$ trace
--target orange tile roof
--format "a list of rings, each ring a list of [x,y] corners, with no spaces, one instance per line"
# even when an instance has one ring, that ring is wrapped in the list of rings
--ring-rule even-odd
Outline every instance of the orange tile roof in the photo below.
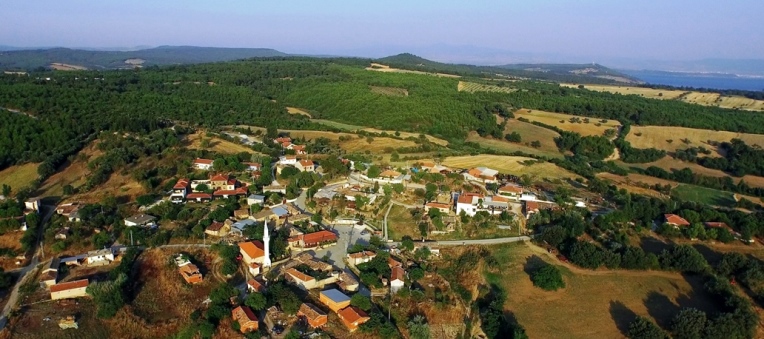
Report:
[[[705,226],[713,228],[730,228],[726,223],[722,222],[704,222]]]
[[[246,188],[245,187],[241,187],[233,190],[219,190],[214,192],[213,195],[217,196],[232,195],[246,195],[248,192]]]
[[[298,280],[304,282],[315,280],[314,278],[303,273],[299,271],[294,268],[291,268],[284,272],[289,275],[296,280]]]
[[[327,314],[312,304],[308,303],[303,303],[300,307],[298,313],[304,316],[309,319],[314,321],[323,316],[327,316]]]
[[[498,189],[499,192],[522,193],[523,193],[523,189],[521,186],[510,184],[507,185],[503,186]]]
[[[432,162],[421,162],[421,167],[424,168],[431,168],[435,166],[436,165]]]
[[[398,267],[402,266],[402,263],[396,260],[391,256],[392,257],[388,257],[388,265],[391,267]]]
[[[185,189],[189,186],[189,182],[188,179],[179,179],[176,183],[173,188],[176,189]]]
[[[240,306],[232,310],[232,318],[242,324],[248,321],[253,321],[257,322],[258,319],[249,307],[245,306]]]
[[[212,197],[212,195],[207,193],[202,193],[196,192],[198,193],[193,193],[187,194],[186,198],[189,199],[195,199],[199,198],[206,199],[211,199]]]
[[[360,321],[364,322],[371,318],[361,309],[354,306],[350,306],[343,309],[338,312],[338,316],[345,322],[351,324]]]
[[[256,241],[244,242],[238,244],[239,248],[245,252],[249,257],[253,259],[265,256],[264,255],[264,244],[258,240],[254,240]]]
[[[534,211],[538,211],[539,210],[539,206],[537,202],[531,201],[526,201],[526,212]]]
[[[210,178],[210,181],[228,181],[228,176],[225,176],[221,174],[217,174],[219,175],[215,175]]]
[[[72,282],[59,283],[50,287],[50,293],[64,291],[78,288],[87,287],[89,284],[88,279],[80,279],[82,280],[70,281]]]
[[[307,234],[301,236],[303,240],[306,244],[315,244],[323,242],[332,241],[337,241],[337,236],[333,233],[326,230],[321,231]]]
[[[188,283],[197,283],[202,282],[203,277],[199,270],[197,266],[191,263],[179,267],[179,272]]]
[[[264,285],[257,280],[256,279],[252,279],[247,282],[247,283],[249,287],[258,292],[261,292],[265,290]]]
[[[398,280],[403,281],[405,276],[405,270],[399,266],[397,266],[392,268],[391,273],[391,281],[393,281]]]
[[[482,174],[482,172],[476,168],[471,168],[473,169],[468,170],[468,174],[469,174],[474,177],[479,178]]]
[[[507,198],[502,196],[496,195],[491,197],[491,200],[495,202],[509,202],[509,198]]]
[[[279,137],[275,139],[275,142],[280,144],[284,142],[291,142],[292,139],[289,137]]]
[[[306,147],[305,145],[294,145],[293,148],[296,151],[304,151]]]
[[[681,217],[675,214],[665,214],[664,216],[666,220],[666,223],[683,226],[687,226],[691,224],[688,221]]]
[[[208,231],[211,231],[216,232],[222,229],[225,224],[220,222],[213,222],[207,228]]]
[[[366,257],[371,257],[376,256],[376,253],[371,251],[364,251],[360,252],[354,253],[349,254],[349,257],[354,259]]]
[[[202,164],[211,165],[213,162],[213,160],[207,159],[198,158],[194,160],[194,164]]]
[[[312,160],[300,160],[300,164],[304,167],[311,166],[315,165],[314,164]]]

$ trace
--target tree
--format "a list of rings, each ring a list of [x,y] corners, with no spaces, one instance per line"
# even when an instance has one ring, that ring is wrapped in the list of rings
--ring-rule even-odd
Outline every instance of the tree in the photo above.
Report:
[[[12,192],[11,186],[7,185],[8,184],[3,184],[2,187],[2,195],[6,197],[6,198],[10,198],[11,190]]]
[[[510,142],[513,142],[518,143],[522,141],[522,137],[521,136],[518,132],[515,131],[511,133],[505,135],[505,139]]]
[[[407,235],[403,237],[401,243],[401,248],[408,251],[412,251],[414,248],[414,244],[413,239],[409,236]]]
[[[556,266],[550,265],[545,265],[531,274],[531,279],[534,285],[541,288],[545,290],[552,291],[566,287],[562,277],[560,270]]]
[[[360,294],[361,293],[355,293],[351,298],[351,305],[355,306],[365,311],[367,311],[371,310],[372,306],[371,300],[367,297]]]
[[[423,239],[426,238],[429,230],[429,224],[425,222],[421,222],[418,224],[418,228]]]
[[[0,289],[6,289],[11,286],[11,285],[13,281],[13,276],[9,273],[5,272],[4,269],[0,268]]]
[[[546,241],[550,246],[557,247],[568,238],[568,233],[563,227],[559,226],[552,226],[550,227],[546,227],[542,233],[541,240]]]
[[[673,318],[671,325],[671,329],[674,335],[674,338],[681,339],[700,339],[706,325],[707,319],[705,312],[692,308],[684,308]]]
[[[367,177],[372,178],[377,178],[381,174],[381,170],[378,166],[374,165],[372,165],[368,168],[367,173]]]
[[[415,339],[430,339],[430,330],[425,317],[421,315],[416,315],[408,321],[407,326],[409,330],[410,338]]]
[[[684,272],[701,273],[707,268],[708,264],[705,258],[694,247],[687,245],[678,245],[673,247],[670,251],[664,249],[660,259],[661,264],[664,268],[678,270],[676,271]]]
[[[398,194],[402,194],[405,189],[405,187],[403,184],[399,183],[396,183],[392,185],[393,191]]]
[[[262,310],[266,308],[267,304],[267,300],[262,293],[250,293],[245,300],[245,304],[254,310]]]
[[[664,339],[668,338],[665,332],[653,322],[643,317],[638,316],[629,326],[627,337],[631,339]]]
[[[424,276],[424,271],[422,268],[416,267],[412,269],[411,269],[409,273],[409,277],[411,281],[417,281],[423,278]]]
[[[210,187],[206,184],[199,184],[195,187],[195,191],[200,192],[207,192],[207,193],[211,192],[211,191]]]

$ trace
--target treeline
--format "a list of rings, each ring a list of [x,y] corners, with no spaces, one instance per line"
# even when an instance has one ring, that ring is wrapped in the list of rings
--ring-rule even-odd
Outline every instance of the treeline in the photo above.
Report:
[[[749,174],[759,176],[764,176],[764,150],[757,146],[748,146],[742,139],[733,139],[729,142],[723,142],[718,146],[724,157],[702,157],[696,159],[697,163],[705,167],[722,170],[735,176],[740,177]]]
[[[630,123],[623,123],[619,135],[614,141],[615,146],[619,149],[620,157],[621,160],[627,163],[646,163],[656,161],[662,158],[666,155],[666,151],[655,149],[656,148],[641,149],[633,148],[629,142],[625,140],[626,137],[630,131]]]
[[[671,180],[683,183],[696,185],[711,188],[739,193],[749,195],[764,197],[764,188],[750,186],[741,179],[736,185],[731,177],[727,176],[722,177],[708,176],[695,173],[690,168],[678,169],[672,169],[668,171],[659,167],[651,166],[646,169],[632,168],[635,172],[663,179]]]

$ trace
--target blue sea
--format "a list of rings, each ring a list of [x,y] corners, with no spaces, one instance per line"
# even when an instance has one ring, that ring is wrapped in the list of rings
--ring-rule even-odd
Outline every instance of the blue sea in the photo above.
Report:
[[[718,75],[706,76],[684,73],[677,73],[661,72],[621,70],[621,72],[640,79],[648,84],[665,85],[680,87],[709,88],[712,89],[732,89],[754,91],[764,91],[764,77],[741,77]]]

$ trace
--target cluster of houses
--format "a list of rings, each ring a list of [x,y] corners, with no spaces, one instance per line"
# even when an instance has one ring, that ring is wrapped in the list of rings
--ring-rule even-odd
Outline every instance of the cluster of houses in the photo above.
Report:
[[[750,243],[754,243],[754,239],[744,240],[741,234],[730,227],[730,226],[723,222],[703,222],[702,225],[708,229],[725,229],[731,234],[738,240],[745,241]],[[678,229],[685,227],[688,227],[692,224],[684,218],[678,215],[674,214],[664,214],[663,222],[674,227]]]
[[[118,259],[118,254],[122,253],[127,249],[124,247],[113,247],[97,250],[89,251],[86,253],[74,256],[62,258],[53,258],[42,271],[39,278],[41,286],[48,289],[53,300],[83,297],[87,296],[86,289],[89,284],[88,279],[82,279],[66,282],[59,282],[60,265],[73,266],[86,266],[91,267],[108,265]]]
[[[210,201],[215,198],[227,198],[233,196],[242,197],[248,195],[248,191],[247,187],[242,185],[238,180],[227,175],[220,174],[210,175],[208,180],[197,180],[179,179],[173,187],[170,196],[170,200],[175,203],[180,203],[189,201],[200,202],[205,202]],[[197,190],[201,184],[213,193],[209,193],[204,190]]]
[[[403,286],[404,288],[406,272],[401,262],[389,256],[388,261],[388,265],[391,270],[391,276],[389,282],[386,278],[382,278],[382,286],[389,286],[391,293],[396,294]],[[376,257],[376,253],[371,251],[366,250],[360,252],[348,254],[346,256],[348,264],[352,266],[356,266],[360,264],[369,262]]]

